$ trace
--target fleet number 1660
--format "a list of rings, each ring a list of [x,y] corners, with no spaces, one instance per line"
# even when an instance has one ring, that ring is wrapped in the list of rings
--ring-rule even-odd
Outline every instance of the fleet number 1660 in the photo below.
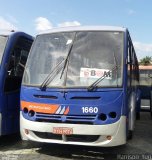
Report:
[[[85,113],[98,113],[98,108],[96,107],[82,107],[82,112]]]

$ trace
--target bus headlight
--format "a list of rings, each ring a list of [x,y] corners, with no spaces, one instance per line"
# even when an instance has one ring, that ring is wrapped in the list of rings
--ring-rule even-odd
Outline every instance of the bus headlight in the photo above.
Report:
[[[28,109],[26,108],[24,108],[23,111],[26,115],[28,113]]]
[[[35,112],[32,110],[30,110],[28,114],[31,118],[32,117],[35,115]]]
[[[103,113],[102,112],[99,116],[99,119],[103,121],[105,121],[107,119],[107,115]]]
[[[116,112],[110,112],[109,115],[109,117],[114,119],[114,117],[115,119],[117,115]]]

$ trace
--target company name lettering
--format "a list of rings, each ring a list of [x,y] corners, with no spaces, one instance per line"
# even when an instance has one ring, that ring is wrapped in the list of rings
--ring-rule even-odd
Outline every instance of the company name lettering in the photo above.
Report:
[[[40,109],[51,110],[51,107],[36,106],[30,105],[29,104],[29,108],[34,109]]]

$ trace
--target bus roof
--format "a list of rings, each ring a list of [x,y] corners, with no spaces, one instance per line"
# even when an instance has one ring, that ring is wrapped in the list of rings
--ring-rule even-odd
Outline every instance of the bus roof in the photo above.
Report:
[[[40,34],[39,32],[39,35],[44,34],[59,32],[63,32],[76,31],[119,31],[126,32],[127,28],[122,27],[110,26],[75,26],[71,27],[65,27],[55,28],[41,32]]]
[[[20,31],[16,31],[12,30],[13,31],[9,30],[0,30],[0,36],[9,36],[9,37],[13,35],[18,36],[18,35],[23,36],[25,36],[30,39],[34,39],[34,37],[24,32]]]
[[[152,70],[152,65],[144,66],[140,65],[139,68],[141,70]]]
[[[0,35],[2,35],[2,36],[9,36],[13,34],[25,34],[28,35],[27,33],[21,31],[14,31],[14,30],[0,30]],[[30,36],[30,35],[29,36]]]

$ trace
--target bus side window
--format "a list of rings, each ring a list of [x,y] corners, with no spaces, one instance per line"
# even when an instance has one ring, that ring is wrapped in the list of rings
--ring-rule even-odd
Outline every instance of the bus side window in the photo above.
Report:
[[[24,68],[28,55],[30,49],[33,42],[23,37],[20,37],[17,41],[15,45],[12,50],[12,53],[11,53],[9,62],[7,70],[7,75],[5,81],[4,91],[7,92],[15,91],[20,89],[22,78],[24,70]]]
[[[8,75],[13,75],[14,73],[15,59],[14,53],[12,53],[11,56],[8,67],[7,72]]]
[[[132,84],[131,84],[132,70],[132,59],[131,58],[132,54],[131,51],[132,53],[130,38],[128,41],[128,60],[127,64],[128,72],[127,70],[128,74],[128,88],[130,88]]]
[[[21,53],[19,57],[18,61],[16,65],[15,74],[16,76],[21,77],[23,76],[24,69],[28,55],[29,51],[25,50],[21,50],[21,52],[19,53]]]

